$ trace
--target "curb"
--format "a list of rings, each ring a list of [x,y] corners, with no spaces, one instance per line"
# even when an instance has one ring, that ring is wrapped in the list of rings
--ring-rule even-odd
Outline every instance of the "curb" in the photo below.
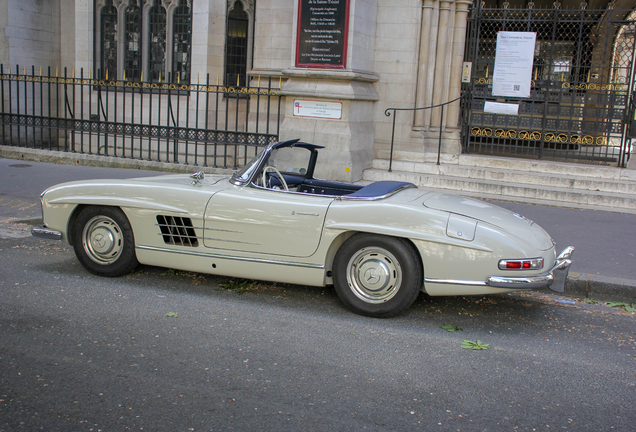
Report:
[[[636,302],[636,281],[632,280],[591,274],[582,274],[576,278],[575,275],[569,276],[566,282],[566,289],[564,294],[571,297],[588,298],[603,301],[619,301],[631,304]]]
[[[160,162],[112,156],[39,149],[16,147],[0,145],[0,158],[46,163],[100,167],[158,171],[172,173],[193,173],[201,170],[207,174],[231,174],[235,169],[227,168],[204,167],[197,165],[193,165],[180,163]]]
[[[565,285],[565,291],[562,293],[555,292],[547,288],[535,291],[547,294],[575,298],[588,298],[600,301],[619,301],[631,304],[636,302],[636,280],[626,279],[589,274],[579,274],[574,272],[568,276]]]

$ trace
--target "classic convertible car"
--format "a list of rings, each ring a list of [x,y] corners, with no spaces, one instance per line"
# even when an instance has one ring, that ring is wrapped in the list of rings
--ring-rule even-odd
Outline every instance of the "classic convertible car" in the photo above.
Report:
[[[31,230],[34,236],[62,240],[71,244],[80,263],[90,272],[104,276],[120,276],[132,271],[139,263],[218,275],[315,286],[333,285],[343,303],[356,313],[377,317],[394,316],[409,307],[422,290],[432,296],[500,293],[549,287],[558,292],[563,291],[574,248],[568,247],[557,257],[553,240],[541,227],[520,215],[485,202],[440,192],[420,189],[409,182],[382,181],[363,186],[320,180],[313,177],[320,146],[293,140],[270,145],[234,175],[172,175],[124,180],[97,180],[65,183],[48,188],[41,196],[44,224]]]

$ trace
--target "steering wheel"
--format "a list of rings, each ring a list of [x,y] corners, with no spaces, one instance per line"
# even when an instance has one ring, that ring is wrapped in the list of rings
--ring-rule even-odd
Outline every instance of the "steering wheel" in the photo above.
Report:
[[[268,171],[272,171],[278,176],[281,181],[282,184],[285,191],[289,191],[288,185],[287,184],[284,178],[280,172],[273,166],[266,166],[263,170],[262,178],[263,184],[266,188],[267,182],[267,173]]]

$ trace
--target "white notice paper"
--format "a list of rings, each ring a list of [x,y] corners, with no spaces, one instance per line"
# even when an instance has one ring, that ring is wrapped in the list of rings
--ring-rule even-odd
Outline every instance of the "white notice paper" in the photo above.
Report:
[[[342,103],[338,102],[331,102],[307,100],[300,100],[296,99],[294,102],[294,109],[293,116],[307,117],[331,119],[342,119]]]
[[[490,102],[486,101],[484,105],[484,112],[489,113],[501,114],[510,115],[518,115],[519,104],[512,104],[504,103]]]
[[[493,81],[492,96],[520,97],[530,97],[532,74],[536,36],[536,32],[499,32],[497,36],[497,44],[494,71],[493,72]]]

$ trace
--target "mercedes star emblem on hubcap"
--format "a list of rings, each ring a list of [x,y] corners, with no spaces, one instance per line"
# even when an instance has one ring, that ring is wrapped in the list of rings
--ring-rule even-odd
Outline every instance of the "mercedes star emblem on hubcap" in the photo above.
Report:
[[[369,268],[365,273],[364,277],[367,283],[369,283],[374,284],[378,282],[380,278],[380,276],[377,270],[373,268]]]

